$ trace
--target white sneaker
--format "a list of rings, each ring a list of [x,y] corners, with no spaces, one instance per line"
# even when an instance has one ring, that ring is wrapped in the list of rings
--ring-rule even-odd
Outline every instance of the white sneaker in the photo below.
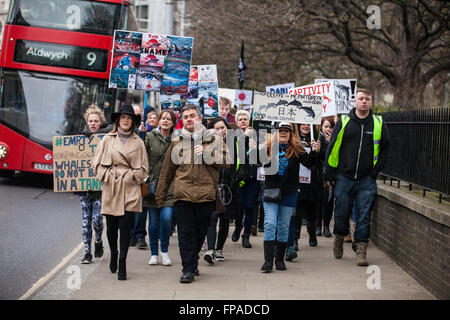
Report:
[[[204,260],[208,262],[208,263],[212,265],[213,263],[214,265],[214,250],[208,250],[205,254],[204,256]]]
[[[158,256],[156,255],[152,255],[148,263],[150,265],[157,265],[158,263]]]
[[[222,250],[216,250],[215,253],[215,259],[218,261],[223,261],[225,260],[223,254]]]
[[[169,256],[168,257],[168,253],[161,252],[161,254],[163,265],[168,266],[172,265],[172,263]]]

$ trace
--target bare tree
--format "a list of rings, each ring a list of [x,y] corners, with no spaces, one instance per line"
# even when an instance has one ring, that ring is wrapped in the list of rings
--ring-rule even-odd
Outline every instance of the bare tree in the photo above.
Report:
[[[394,105],[403,109],[420,108],[424,106],[424,91],[434,78],[447,80],[446,74],[450,69],[449,3],[445,1],[429,0],[358,1],[354,0],[314,1],[299,0],[257,1],[253,0],[243,1],[235,0],[225,1],[200,0],[189,2],[192,30],[196,39],[194,59],[203,64],[209,56],[211,64],[217,62],[221,73],[219,77],[227,86],[234,87],[237,82],[236,73],[241,39],[246,40],[246,61],[249,71],[246,75],[246,87],[260,89],[264,85],[295,81],[299,85],[313,82],[315,77],[358,77],[359,85],[377,87],[380,83],[389,84],[394,92]],[[369,5],[376,5],[380,10],[380,29],[370,29],[367,22],[378,18],[372,11],[367,12]]]

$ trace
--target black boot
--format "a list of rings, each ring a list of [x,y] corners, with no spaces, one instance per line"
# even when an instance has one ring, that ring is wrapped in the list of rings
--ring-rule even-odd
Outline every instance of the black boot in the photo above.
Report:
[[[312,248],[313,247],[317,246],[317,240],[315,230],[315,222],[308,222],[307,225],[307,231],[309,235],[309,244]]]
[[[237,242],[239,239],[242,228],[242,221],[241,223],[237,222],[239,221],[239,218],[235,220],[235,229],[232,235],[232,240],[233,242]]]
[[[295,236],[294,245],[293,247],[295,251],[299,251],[299,247],[298,240],[300,239],[301,229],[300,227],[300,229],[296,229],[295,232]]]
[[[126,280],[127,275],[126,268],[126,258],[120,258],[119,261],[119,267],[118,276],[118,280]]]
[[[114,273],[117,271],[117,266],[118,252],[116,251],[111,251],[110,264],[110,270],[113,274]]]
[[[242,246],[245,248],[252,248],[252,246],[250,242],[249,243],[249,239],[250,235],[243,234],[242,237]]]
[[[264,241],[264,259],[265,261],[262,267],[261,266],[261,271],[267,273],[267,272],[271,272],[273,268],[274,252],[274,245],[275,241]]]
[[[284,262],[284,259],[286,251],[287,242],[282,242],[276,241],[276,245],[275,243],[277,249],[276,252],[275,260],[276,270],[286,270],[286,266]]]
[[[95,243],[95,248],[94,257],[98,258],[102,257],[104,252],[103,248],[103,244],[101,240],[99,243]]]

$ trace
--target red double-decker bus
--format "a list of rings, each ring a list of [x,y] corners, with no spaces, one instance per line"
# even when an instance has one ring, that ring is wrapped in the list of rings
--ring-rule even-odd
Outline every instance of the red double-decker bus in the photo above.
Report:
[[[27,172],[52,173],[52,136],[57,135],[77,134],[84,126],[83,113],[89,104],[94,103],[102,107],[108,120],[116,104],[116,89],[108,89],[112,45],[114,29],[136,30],[129,2],[124,0],[12,0],[4,29],[0,60],[0,175],[5,176],[12,175],[15,170]]]

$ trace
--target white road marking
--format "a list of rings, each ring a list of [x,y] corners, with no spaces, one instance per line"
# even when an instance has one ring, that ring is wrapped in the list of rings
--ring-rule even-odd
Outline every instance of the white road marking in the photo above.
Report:
[[[61,262],[46,275],[41,278],[23,295],[18,299],[20,300],[25,300],[29,298],[34,292],[42,286],[55,274],[71,259],[72,259],[83,246],[83,242],[82,242],[74,249],[64,258],[63,258]]]

